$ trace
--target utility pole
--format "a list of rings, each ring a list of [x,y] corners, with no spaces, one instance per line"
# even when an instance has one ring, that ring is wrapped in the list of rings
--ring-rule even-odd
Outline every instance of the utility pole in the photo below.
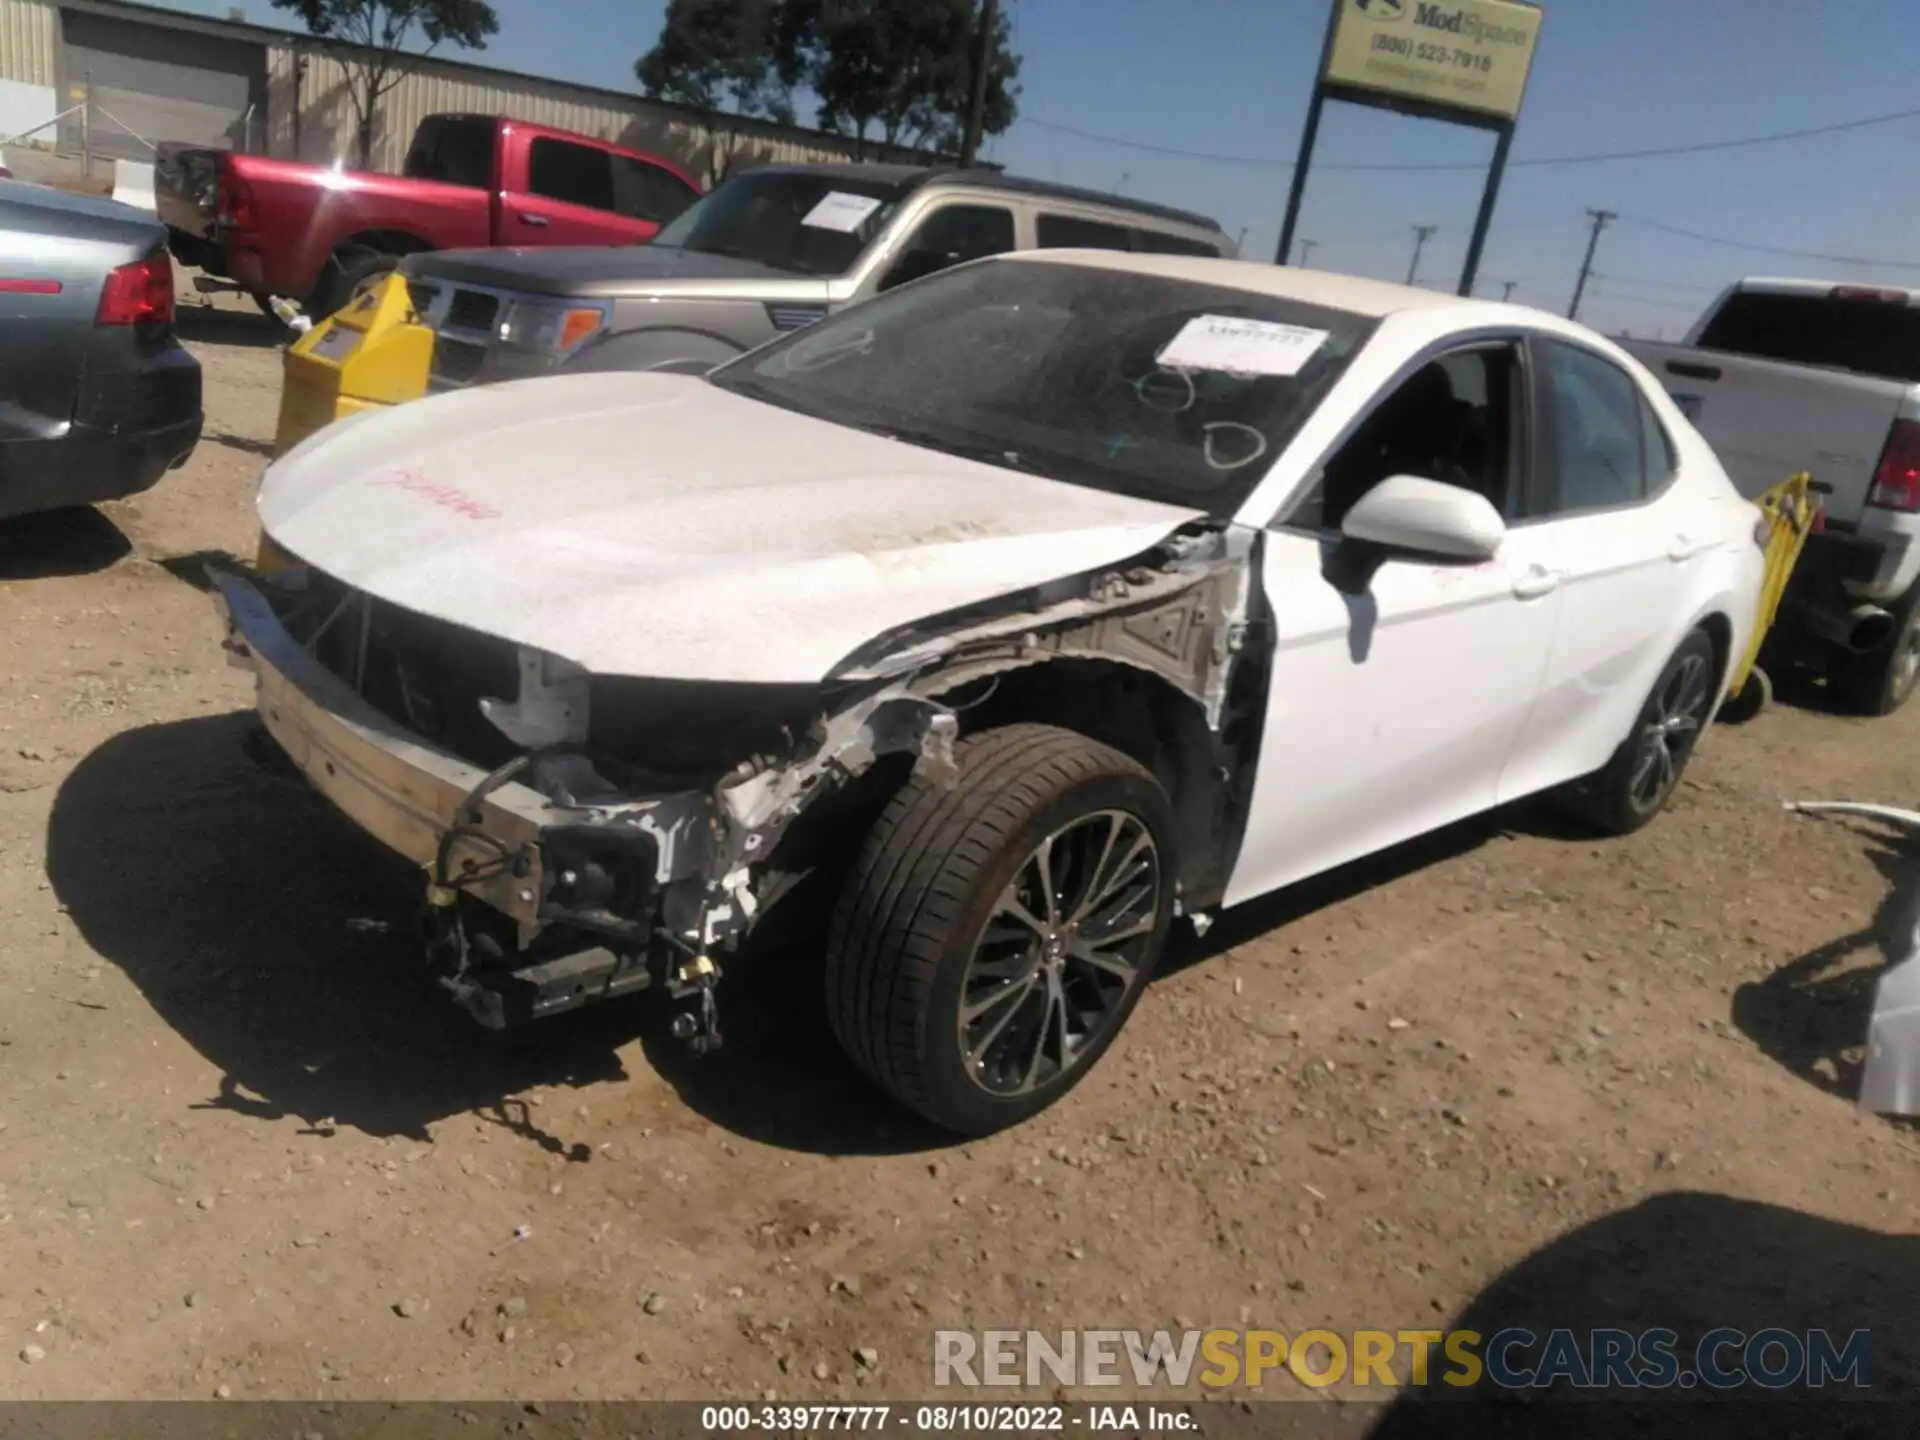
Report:
[[[1427,240],[1435,233],[1438,227],[1430,224],[1414,225],[1416,243],[1405,283],[1411,287],[1415,282],[1422,253]]]
[[[1499,282],[1503,287],[1503,294],[1502,299],[1503,303],[1510,301],[1513,292],[1517,285],[1517,282],[1509,280]]]
[[[1302,239],[1297,242],[1301,253],[1300,264],[1303,268],[1307,267],[1312,249],[1317,247],[1318,242]]]
[[[1616,217],[1616,213],[1602,209],[1590,209],[1586,211],[1593,221],[1593,227],[1567,315],[1569,319],[1576,319],[1586,285],[1590,276],[1600,234],[1609,222]]]
[[[981,0],[979,27],[974,46],[971,96],[960,156],[960,165],[967,168],[974,165],[981,137],[987,88],[989,64],[998,20],[998,0]]]

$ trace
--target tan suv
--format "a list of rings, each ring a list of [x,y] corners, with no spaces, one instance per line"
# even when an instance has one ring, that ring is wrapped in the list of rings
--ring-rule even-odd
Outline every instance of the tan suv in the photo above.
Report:
[[[433,374],[435,390],[574,369],[705,369],[888,288],[961,262],[1019,249],[1078,248],[1233,257],[1236,247],[1214,220],[1157,204],[974,169],[826,164],[764,166],[737,175],[691,206],[645,247],[447,251],[410,256],[403,265],[420,313],[437,334]]]

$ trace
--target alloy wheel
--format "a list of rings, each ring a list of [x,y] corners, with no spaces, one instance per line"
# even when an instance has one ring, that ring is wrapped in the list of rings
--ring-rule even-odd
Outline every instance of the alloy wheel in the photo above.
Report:
[[[1160,909],[1163,878],[1159,852],[1148,826],[1127,811],[1107,810],[1086,815],[1051,833],[1031,851],[997,901],[976,943],[960,988],[959,1039],[969,1077],[984,1090],[1001,1097],[1023,1096],[1050,1084],[1074,1068],[1122,1013],[1147,964]]]
[[[1699,654],[1686,654],[1655,693],[1640,734],[1640,745],[1627,788],[1634,804],[1644,812],[1656,808],[1671,791],[1705,721],[1710,689],[1707,660]]]

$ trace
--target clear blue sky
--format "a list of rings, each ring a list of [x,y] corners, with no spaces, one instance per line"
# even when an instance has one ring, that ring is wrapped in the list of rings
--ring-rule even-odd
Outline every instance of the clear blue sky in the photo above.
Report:
[[[1215,215],[1251,256],[1271,258],[1327,14],[1327,0],[1004,0],[1022,58],[1020,121],[986,153],[1017,172],[1164,200]],[[1920,118],[1847,133],[1716,154],[1509,171],[1482,273],[1484,281],[1517,280],[1516,299],[1564,311],[1585,242],[1587,206],[1744,242],[1910,263],[1909,269],[1872,269],[1757,254],[1660,234],[1623,217],[1603,237],[1583,318],[1606,329],[1674,335],[1721,284],[1740,274],[1801,274],[1920,282]],[[1920,7],[1903,0],[1549,0],[1514,160],[1738,137],[1920,107]],[[1299,234],[1317,242],[1312,264],[1403,280],[1417,222],[1441,226],[1422,259],[1421,280],[1450,289],[1457,279],[1484,172],[1360,173],[1332,169],[1338,162],[1485,163],[1491,135],[1334,104],[1328,108]],[[495,0],[503,31],[477,60],[617,89],[632,87],[632,62],[656,38],[663,0]],[[1253,165],[1184,158],[1084,138],[1055,127],[1261,162]],[[243,0],[250,20],[279,26],[297,23],[264,0]],[[172,0],[182,7],[224,14],[232,0]]]

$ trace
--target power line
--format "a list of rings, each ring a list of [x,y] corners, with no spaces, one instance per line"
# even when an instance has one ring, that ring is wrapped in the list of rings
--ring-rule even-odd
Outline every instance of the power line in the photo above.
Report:
[[[1920,262],[1847,256],[1766,245],[1704,234],[1631,215],[1621,215],[1621,219],[1630,224],[1661,233],[1699,242],[1758,253],[1874,268],[1920,270]]]
[[[1727,139],[1636,149],[1514,159],[1511,167],[1562,166],[1687,155],[1775,144],[1875,127],[1920,117],[1920,109],[1909,109],[1810,127]],[[1021,123],[1091,141],[1156,154],[1264,169],[1292,169],[1292,160],[1213,152],[1127,139],[1056,122],[1022,116]],[[1485,168],[1482,162],[1325,162],[1315,168],[1355,172],[1479,171]]]
[[[1618,283],[1636,286],[1644,286],[1695,293],[1724,289],[1725,281],[1676,281],[1643,277],[1619,276],[1595,271],[1591,278],[1595,281],[1611,284]]]

